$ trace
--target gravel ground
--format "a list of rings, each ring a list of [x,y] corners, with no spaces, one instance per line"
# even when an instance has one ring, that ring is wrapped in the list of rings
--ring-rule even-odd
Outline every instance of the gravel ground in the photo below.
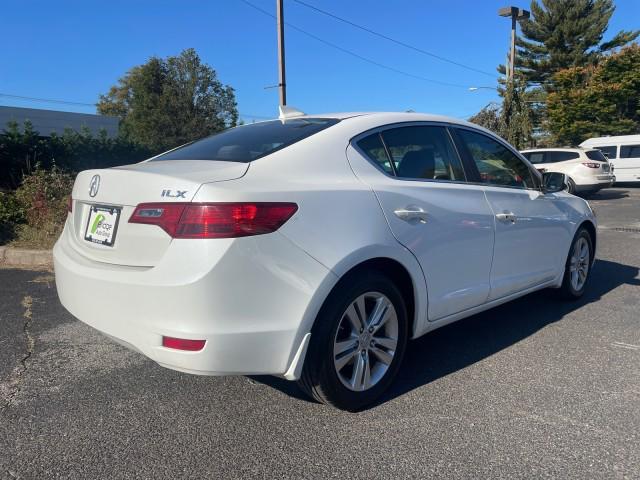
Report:
[[[587,295],[576,303],[562,303],[543,291],[441,329],[411,343],[400,377],[380,404],[360,414],[343,413],[306,400],[293,383],[270,377],[198,377],[166,370],[138,354],[127,351],[71,317],[58,302],[51,273],[0,269],[0,478],[162,478],[166,477],[219,478],[540,478],[640,478],[640,188],[614,188],[590,197],[601,223],[598,258]]]

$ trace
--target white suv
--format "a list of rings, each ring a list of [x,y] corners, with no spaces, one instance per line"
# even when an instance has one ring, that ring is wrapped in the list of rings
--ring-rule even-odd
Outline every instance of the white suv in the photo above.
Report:
[[[580,148],[547,148],[527,150],[521,152],[541,173],[548,172],[559,172],[568,176],[568,193],[594,193],[603,188],[610,187],[615,181],[612,167],[603,153],[599,150],[590,148],[586,149]]]

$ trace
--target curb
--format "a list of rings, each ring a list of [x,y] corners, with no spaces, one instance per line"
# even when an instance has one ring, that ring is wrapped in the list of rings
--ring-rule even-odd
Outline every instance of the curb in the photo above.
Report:
[[[51,250],[36,250],[22,249],[7,247],[0,247],[0,266],[5,267],[50,267],[53,263]]]

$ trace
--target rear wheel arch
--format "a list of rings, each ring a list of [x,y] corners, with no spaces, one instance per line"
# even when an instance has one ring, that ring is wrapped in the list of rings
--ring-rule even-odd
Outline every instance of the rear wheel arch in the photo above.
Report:
[[[412,277],[407,268],[400,261],[387,257],[378,257],[365,260],[353,266],[340,277],[327,296],[325,300],[329,299],[336,290],[342,288],[350,279],[367,271],[373,271],[381,273],[387,277],[395,284],[402,295],[407,311],[407,316],[409,323],[410,338],[414,335],[417,322],[416,286]]]

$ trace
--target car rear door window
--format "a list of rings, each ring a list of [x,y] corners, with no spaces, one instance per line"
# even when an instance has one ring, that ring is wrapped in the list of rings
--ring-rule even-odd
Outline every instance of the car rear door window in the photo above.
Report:
[[[391,157],[391,161],[396,175],[401,178],[464,181],[465,177],[461,162],[445,127],[437,126],[409,126],[385,130],[380,134]]]
[[[466,129],[458,129],[458,133],[477,168],[482,183],[501,186],[528,188],[536,188],[534,177],[528,166],[518,157],[504,145],[484,134]]]
[[[578,159],[580,156],[578,152],[556,151],[547,151],[546,156],[545,163],[554,163],[576,159]]]
[[[621,146],[620,153],[620,158],[640,158],[640,145],[623,145],[625,146]]]
[[[155,157],[150,161],[179,160],[211,160],[247,163],[289,146],[333,125],[340,121],[336,119],[315,118],[301,118],[282,121],[278,120],[262,122],[232,128],[211,136],[185,145]]]
[[[602,152],[609,158],[607,159],[613,159],[617,158],[617,146],[600,146],[596,147],[593,147]]]

